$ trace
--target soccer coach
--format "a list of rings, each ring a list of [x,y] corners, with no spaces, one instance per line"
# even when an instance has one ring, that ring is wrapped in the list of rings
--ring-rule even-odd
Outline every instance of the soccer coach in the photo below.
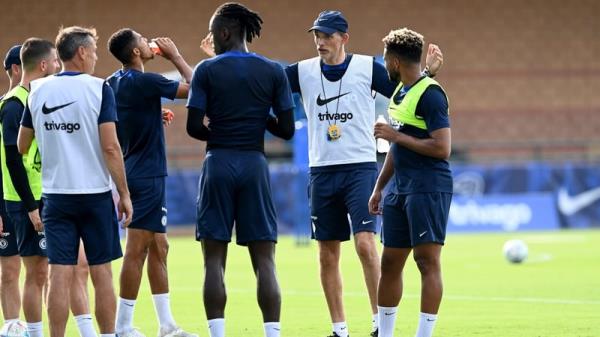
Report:
[[[69,305],[69,290],[74,268],[77,263],[80,238],[83,242],[95,290],[96,313],[101,336],[114,336],[116,301],[112,278],[111,261],[121,257],[122,253],[119,240],[118,225],[111,194],[111,175],[120,196],[118,207],[120,214],[125,214],[125,226],[130,223],[132,216],[132,206],[126,181],[123,159],[115,128],[116,112],[114,95],[110,87],[101,79],[92,76],[97,58],[95,30],[79,27],[69,27],[60,30],[56,39],[56,47],[60,58],[64,65],[63,72],[32,82],[30,95],[24,113],[18,138],[18,145],[20,153],[26,153],[35,134],[42,159],[42,198],[43,202],[42,221],[46,229],[48,258],[50,266],[49,276],[48,311],[51,337],[64,337]]]

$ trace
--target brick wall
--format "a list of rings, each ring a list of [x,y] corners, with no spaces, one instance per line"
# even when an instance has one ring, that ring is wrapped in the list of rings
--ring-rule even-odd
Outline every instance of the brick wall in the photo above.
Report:
[[[439,78],[450,96],[454,143],[459,147],[470,147],[478,144],[531,143],[550,144],[575,143],[598,144],[600,140],[600,95],[596,94],[600,87],[600,21],[595,17],[600,11],[600,2],[592,0],[532,0],[528,1],[508,0],[470,0],[402,2],[394,1],[244,1],[248,6],[260,12],[265,22],[261,38],[250,46],[253,50],[273,58],[291,62],[315,55],[311,34],[305,33],[318,12],[324,9],[341,9],[349,19],[351,37],[348,50],[358,53],[380,54],[382,50],[381,38],[391,29],[406,26],[424,34],[427,41],[438,43],[443,49],[446,63]],[[203,57],[198,47],[207,30],[209,17],[220,2],[194,0],[150,1],[94,1],[72,0],[42,1],[21,0],[4,6],[2,11],[0,49],[3,53],[12,45],[30,36],[36,36],[53,39],[59,25],[91,25],[97,28],[100,36],[97,75],[105,77],[120,66],[106,50],[106,38],[120,27],[129,26],[149,37],[165,35],[173,38],[188,61],[194,65]],[[200,152],[199,145],[185,136],[183,111],[177,110],[178,118],[168,132],[169,145],[193,146]],[[147,70],[161,72],[173,69],[165,60],[155,60],[147,65]],[[1,76],[0,88],[7,88],[6,76]],[[597,148],[588,151],[600,153]]]

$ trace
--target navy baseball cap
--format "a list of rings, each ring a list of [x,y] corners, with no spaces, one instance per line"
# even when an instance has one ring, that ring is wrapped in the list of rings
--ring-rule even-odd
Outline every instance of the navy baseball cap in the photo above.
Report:
[[[4,69],[6,70],[10,69],[13,64],[17,65],[21,65],[20,54],[21,49],[21,45],[16,45],[12,47],[9,50],[6,54],[4,61]]]
[[[348,23],[346,19],[341,12],[337,11],[322,11],[312,25],[314,26],[308,30],[309,32],[315,30],[328,34],[334,34],[335,32],[339,32],[346,33],[348,30]]]

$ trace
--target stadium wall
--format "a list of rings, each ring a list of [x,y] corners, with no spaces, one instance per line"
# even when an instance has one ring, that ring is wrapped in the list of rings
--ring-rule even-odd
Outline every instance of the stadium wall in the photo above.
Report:
[[[445,66],[438,78],[450,96],[455,153],[469,160],[492,157],[521,158],[550,157],[555,159],[572,158],[587,160],[600,159],[600,96],[596,92],[600,87],[600,40],[596,37],[600,29],[600,21],[596,17],[600,10],[600,2],[593,0],[534,0],[528,1],[508,0],[472,1],[468,0],[400,2],[394,1],[266,1],[250,0],[242,2],[260,12],[265,22],[261,38],[250,46],[253,50],[279,60],[291,62],[316,55],[311,36],[306,31],[319,11],[326,9],[341,9],[349,19],[351,38],[348,48],[352,52],[376,55],[382,52],[381,38],[392,28],[407,26],[424,34],[427,41],[439,44],[444,52]],[[41,1],[24,0],[5,4],[2,10],[0,50],[5,50],[31,36],[53,39],[60,25],[96,26],[100,36],[96,76],[106,77],[120,66],[106,50],[106,41],[110,34],[119,28],[129,26],[149,37],[171,36],[190,63],[195,63],[204,58],[198,47],[207,30],[209,18],[221,1],[176,0],[172,1],[63,0],[57,1]],[[167,133],[172,168],[198,164],[203,155],[203,146],[185,135],[184,107],[179,105],[174,107],[177,117]],[[158,60],[147,64],[147,71],[164,72],[173,70],[168,62]],[[7,76],[0,76],[0,88],[7,89]],[[185,159],[199,158],[190,162]]]

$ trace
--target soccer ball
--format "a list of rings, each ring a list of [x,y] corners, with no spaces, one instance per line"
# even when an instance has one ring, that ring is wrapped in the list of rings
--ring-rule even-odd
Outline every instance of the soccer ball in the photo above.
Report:
[[[15,321],[17,322],[12,322],[4,325],[0,331],[0,337],[28,337],[30,336],[27,330],[27,328],[24,322],[20,321]]]
[[[527,258],[528,254],[528,248],[524,241],[515,239],[514,240],[510,240],[505,243],[503,247],[503,252],[505,257],[509,262],[514,263],[521,263]]]

